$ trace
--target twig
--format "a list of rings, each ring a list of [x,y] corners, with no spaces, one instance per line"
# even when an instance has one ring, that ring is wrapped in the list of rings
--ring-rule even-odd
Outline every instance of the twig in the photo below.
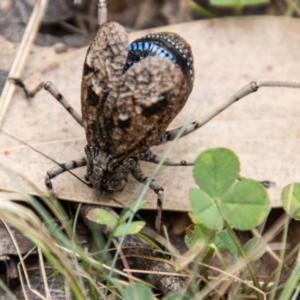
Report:
[[[28,24],[25,31],[17,54],[11,69],[8,77],[12,77],[16,78],[20,77],[21,74],[26,62],[28,56],[29,50],[34,40],[40,24],[48,3],[48,0],[39,0],[35,5],[34,9],[32,13]],[[7,109],[9,105],[16,86],[10,82],[6,81],[0,100],[0,127],[5,116]]]

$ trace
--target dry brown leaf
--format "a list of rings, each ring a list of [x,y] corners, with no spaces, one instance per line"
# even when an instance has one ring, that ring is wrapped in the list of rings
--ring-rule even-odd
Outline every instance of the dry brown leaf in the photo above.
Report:
[[[165,31],[174,31],[181,35],[191,43],[195,59],[196,79],[194,89],[185,107],[169,128],[173,128],[182,125],[189,114],[193,111],[204,92],[216,80],[208,97],[197,113],[197,118],[203,115],[232,95],[238,89],[252,80],[267,80],[300,81],[299,20],[276,17],[245,17],[243,18],[228,18],[182,24],[131,34],[131,40],[150,32]],[[286,184],[300,180],[300,159],[298,152],[300,125],[300,109],[299,105],[300,91],[295,89],[264,88],[235,104],[197,132],[182,138],[172,152],[172,158],[194,160],[200,152],[211,147],[227,147],[235,151],[241,159],[243,176],[259,180],[273,180],[277,185],[269,190],[273,206],[280,206],[280,198],[281,190]],[[61,163],[84,156],[85,135],[83,130],[53,98],[45,91],[40,92],[31,102],[25,100],[20,90],[15,96],[10,106],[3,124],[3,129],[33,146]],[[86,49],[72,50],[65,54],[55,54],[52,48],[44,48],[34,47],[23,78],[27,78],[26,83],[33,88],[40,80],[50,80],[57,86],[77,111],[80,111],[80,89],[81,73]],[[1,134],[0,149],[5,162],[12,161],[31,180],[46,193],[44,178],[47,170],[54,166],[52,162],[22,145]],[[192,176],[192,167],[164,167],[156,179],[164,186],[165,194],[164,208],[171,210],[189,210],[188,190],[195,185]],[[55,192],[60,198],[86,202],[95,202],[116,206],[98,192],[86,187],[70,174],[66,173],[53,180]],[[124,191],[112,195],[125,204],[136,199],[144,187],[129,176],[129,181]],[[5,171],[0,172],[0,189],[33,193],[35,189],[20,184],[16,178],[10,178]],[[156,208],[156,196],[153,191],[149,191],[144,198],[149,201],[148,208]],[[155,165],[143,163],[142,168],[145,173],[150,175]],[[168,146],[152,147],[157,154],[162,155]],[[85,173],[85,167],[75,172],[83,178]]]

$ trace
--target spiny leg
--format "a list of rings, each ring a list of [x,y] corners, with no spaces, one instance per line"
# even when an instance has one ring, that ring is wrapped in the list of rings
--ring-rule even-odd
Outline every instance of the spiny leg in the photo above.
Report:
[[[155,154],[150,150],[147,151],[142,153],[141,153],[137,156],[138,160],[140,160],[157,164],[161,163],[162,157],[158,156]],[[162,164],[162,165],[167,166],[192,166],[195,164],[192,162],[188,162],[184,160],[182,160],[174,161],[168,158],[167,159],[166,158]]]
[[[45,184],[52,194],[53,192],[53,187],[51,181],[53,178],[65,172],[87,165],[87,161],[85,157],[75,160],[73,160],[69,162],[62,164],[60,164],[52,168],[48,171],[45,179]]]
[[[180,138],[193,132],[200,128],[207,123],[216,116],[231,105],[236,102],[250,94],[255,92],[261,87],[279,87],[296,88],[300,88],[300,83],[284,82],[275,82],[271,81],[259,82],[254,82],[252,81],[238,91],[222,104],[202,118],[197,121],[191,123],[186,127],[184,131],[181,135]],[[168,142],[174,140],[177,136],[182,127],[180,127],[173,130],[167,131],[162,134],[155,144],[155,146],[163,144]],[[266,188],[268,188],[275,185],[275,183],[268,180],[258,181]],[[151,162],[155,162],[160,159],[157,156],[153,161],[149,160]],[[242,180],[243,178],[240,174],[238,180]]]
[[[153,163],[158,164],[162,161],[162,157],[158,156],[155,154],[150,150],[147,151],[142,153],[138,155],[138,159],[144,161]],[[192,166],[195,164],[192,162],[188,162],[184,160],[177,161],[173,161],[167,158],[167,160],[166,158],[162,164],[162,165],[167,166]],[[268,180],[264,180],[262,181],[257,181],[260,183],[267,189],[271,187],[277,185],[273,182]],[[240,181],[246,179],[246,178],[240,175],[238,175],[238,180]]]
[[[50,82],[49,81],[45,83],[43,82],[39,83],[36,88],[32,89],[34,90],[29,91],[25,85],[20,79],[16,78],[9,78],[9,80],[13,81],[14,84],[22,88],[27,98],[33,98],[40,90],[44,88],[47,91],[62,105],[77,122],[82,126],[83,126],[81,116],[75,111],[64,97],[54,85]]]
[[[296,88],[300,88],[300,83],[280,82],[274,82],[270,81],[262,82],[254,82],[252,81],[238,91],[222,104],[218,107],[197,121],[191,123],[187,126],[183,132],[180,137],[187,135],[195,131],[200,128],[207,123],[216,116],[231,105],[236,102],[250,94],[257,91],[261,87],[279,87]],[[179,132],[183,128],[181,127],[164,132],[155,144],[155,145],[159,145],[174,140]]]
[[[9,80],[12,80],[14,84],[22,88],[27,98],[32,98],[43,88],[49,92],[57,101],[63,105],[63,106],[78,123],[83,127],[82,119],[80,115],[72,108],[68,102],[55,86],[50,82],[45,82],[47,83],[42,82],[38,84],[36,88],[35,88],[31,91],[28,90],[25,85],[20,79],[16,78],[9,78]],[[107,4],[106,0],[98,0],[98,24],[99,26],[106,22],[107,18]]]
[[[44,82],[40,82],[33,90],[29,91],[26,86],[21,79],[17,78],[9,78],[8,80],[12,81],[14,84],[15,85],[21,87],[24,92],[27,99],[35,97],[36,94],[44,88]]]
[[[164,189],[157,183],[153,180],[152,180],[149,186],[157,195],[157,207],[155,223],[155,228],[158,233],[161,231],[161,226],[162,210],[164,194]],[[137,164],[134,169],[131,170],[131,173],[134,178],[138,181],[145,184],[148,178],[148,177],[143,174],[140,168],[139,164]]]
[[[48,91],[60,104],[64,107],[75,120],[83,127],[82,119],[80,115],[75,111],[64,97],[54,85],[49,81],[44,84],[44,89]]]

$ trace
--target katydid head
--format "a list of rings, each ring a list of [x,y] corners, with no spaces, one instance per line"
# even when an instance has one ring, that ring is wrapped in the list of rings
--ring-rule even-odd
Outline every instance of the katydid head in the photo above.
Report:
[[[96,147],[90,146],[86,146],[85,150],[87,158],[87,169],[86,178],[94,189],[102,191],[107,192],[121,191],[125,186],[127,182],[127,177],[130,172],[132,167],[136,164],[134,159],[129,160],[123,164],[119,163],[109,155]],[[127,162],[130,161],[130,163]]]

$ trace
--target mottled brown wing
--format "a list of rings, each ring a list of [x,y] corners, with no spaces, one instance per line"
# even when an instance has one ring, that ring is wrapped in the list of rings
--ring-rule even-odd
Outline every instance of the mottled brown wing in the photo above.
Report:
[[[122,77],[127,56],[128,35],[124,28],[119,24],[114,22],[106,22],[99,28],[96,36],[91,43],[86,55],[86,59],[84,64],[81,91],[81,103],[83,124],[86,132],[86,137],[89,145],[101,148],[102,140],[107,140],[109,137],[106,131],[99,127],[99,119],[103,113],[104,105],[107,97],[112,91],[116,89],[116,85]]]
[[[123,74],[124,67],[127,55],[127,34],[122,26],[116,23],[105,23],[99,30],[97,36],[92,43],[87,54],[82,85],[82,113],[88,144],[97,147],[118,160],[122,160],[136,155],[148,149],[166,129],[170,123],[182,108],[187,100],[189,93],[188,84],[186,78],[177,64],[163,57],[151,56],[146,58],[133,65]]]
[[[116,91],[111,92],[105,102],[103,110],[99,120],[99,124],[102,131],[106,131],[109,137],[108,140],[102,141],[103,150],[109,153],[114,157],[121,160],[134,156],[146,150],[155,143],[158,138],[166,129],[171,122],[183,107],[189,95],[187,82],[180,68],[171,61],[165,58],[156,56],[146,58],[133,65],[121,78]]]

